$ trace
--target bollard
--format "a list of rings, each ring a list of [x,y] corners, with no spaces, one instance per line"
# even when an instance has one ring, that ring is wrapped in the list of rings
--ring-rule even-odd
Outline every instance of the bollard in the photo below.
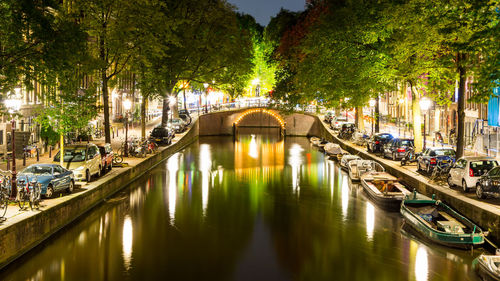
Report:
[[[39,150],[40,149],[36,148],[37,160],[38,163],[39,161]]]
[[[23,159],[23,166],[26,166],[26,148],[24,148]]]

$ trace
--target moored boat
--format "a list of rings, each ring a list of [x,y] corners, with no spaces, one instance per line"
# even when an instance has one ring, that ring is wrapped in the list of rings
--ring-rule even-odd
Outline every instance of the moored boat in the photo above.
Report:
[[[340,154],[343,154],[344,151],[343,150],[340,146],[340,145],[333,143],[329,143],[324,146],[325,153],[330,156],[336,156]]]
[[[500,281],[500,256],[492,255],[485,255],[483,254],[476,258],[474,262],[474,268],[479,276],[484,280],[493,280]]]
[[[361,176],[362,175],[369,172],[384,172],[385,170],[378,162],[371,160],[351,160],[353,161],[349,161],[347,165],[348,169],[349,177],[354,181],[359,181]]]
[[[401,203],[405,196],[411,194],[402,184],[398,182],[397,178],[386,172],[369,172],[361,175],[361,184],[369,199],[373,201],[375,204],[384,209],[392,211],[396,211],[400,209]]]
[[[312,137],[309,139],[312,145],[318,146],[321,141],[321,139],[317,137]]]
[[[362,158],[357,155],[353,155],[349,154],[347,155],[343,155],[343,156],[340,161],[340,167],[343,169],[347,170],[348,168],[348,166],[347,166],[350,161],[357,160],[361,160]]]
[[[419,234],[423,237],[433,242],[443,245],[458,248],[467,249],[484,243],[484,238],[485,234],[481,228],[439,200],[429,199],[418,199],[415,195],[411,195],[403,200],[400,211],[405,219],[406,223],[412,227]]]

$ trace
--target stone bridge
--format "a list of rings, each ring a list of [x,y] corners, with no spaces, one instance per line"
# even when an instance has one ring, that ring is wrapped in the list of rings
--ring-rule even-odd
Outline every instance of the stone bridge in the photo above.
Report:
[[[316,116],[308,114],[298,113],[285,113],[278,110],[265,108],[247,108],[228,111],[214,112],[200,116],[199,121],[199,136],[232,135],[241,128],[274,128],[278,129],[287,136],[305,136],[320,135],[322,127],[321,122]]]

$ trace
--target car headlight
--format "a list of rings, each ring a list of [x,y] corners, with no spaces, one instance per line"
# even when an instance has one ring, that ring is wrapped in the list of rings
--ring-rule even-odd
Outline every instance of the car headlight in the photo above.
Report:
[[[85,167],[84,166],[80,166],[77,168],[73,170],[76,171],[80,171],[84,170]]]

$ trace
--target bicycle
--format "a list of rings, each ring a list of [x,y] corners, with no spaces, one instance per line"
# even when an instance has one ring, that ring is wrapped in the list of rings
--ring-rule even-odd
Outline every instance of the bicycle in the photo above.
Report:
[[[25,208],[26,204],[29,204],[31,210],[40,208],[39,206],[41,195],[41,185],[35,178],[30,182],[27,176],[25,180],[20,179],[18,186],[18,194],[16,199],[21,211]]]
[[[0,218],[5,218],[5,215],[10,201],[9,199],[10,195],[11,183],[10,177],[6,176],[1,176],[0,179]]]
[[[119,154],[114,154],[113,159],[113,164],[121,164],[123,161],[123,156]]]
[[[452,165],[450,163],[452,162],[443,162],[442,160],[438,160],[432,171],[430,178],[432,180],[440,179],[447,176],[448,175]]]
[[[402,165],[400,166],[404,166],[407,164],[412,163],[417,161],[417,156],[418,156],[415,152],[415,151],[414,147],[409,147],[406,152],[404,156],[401,160],[400,164]]]

